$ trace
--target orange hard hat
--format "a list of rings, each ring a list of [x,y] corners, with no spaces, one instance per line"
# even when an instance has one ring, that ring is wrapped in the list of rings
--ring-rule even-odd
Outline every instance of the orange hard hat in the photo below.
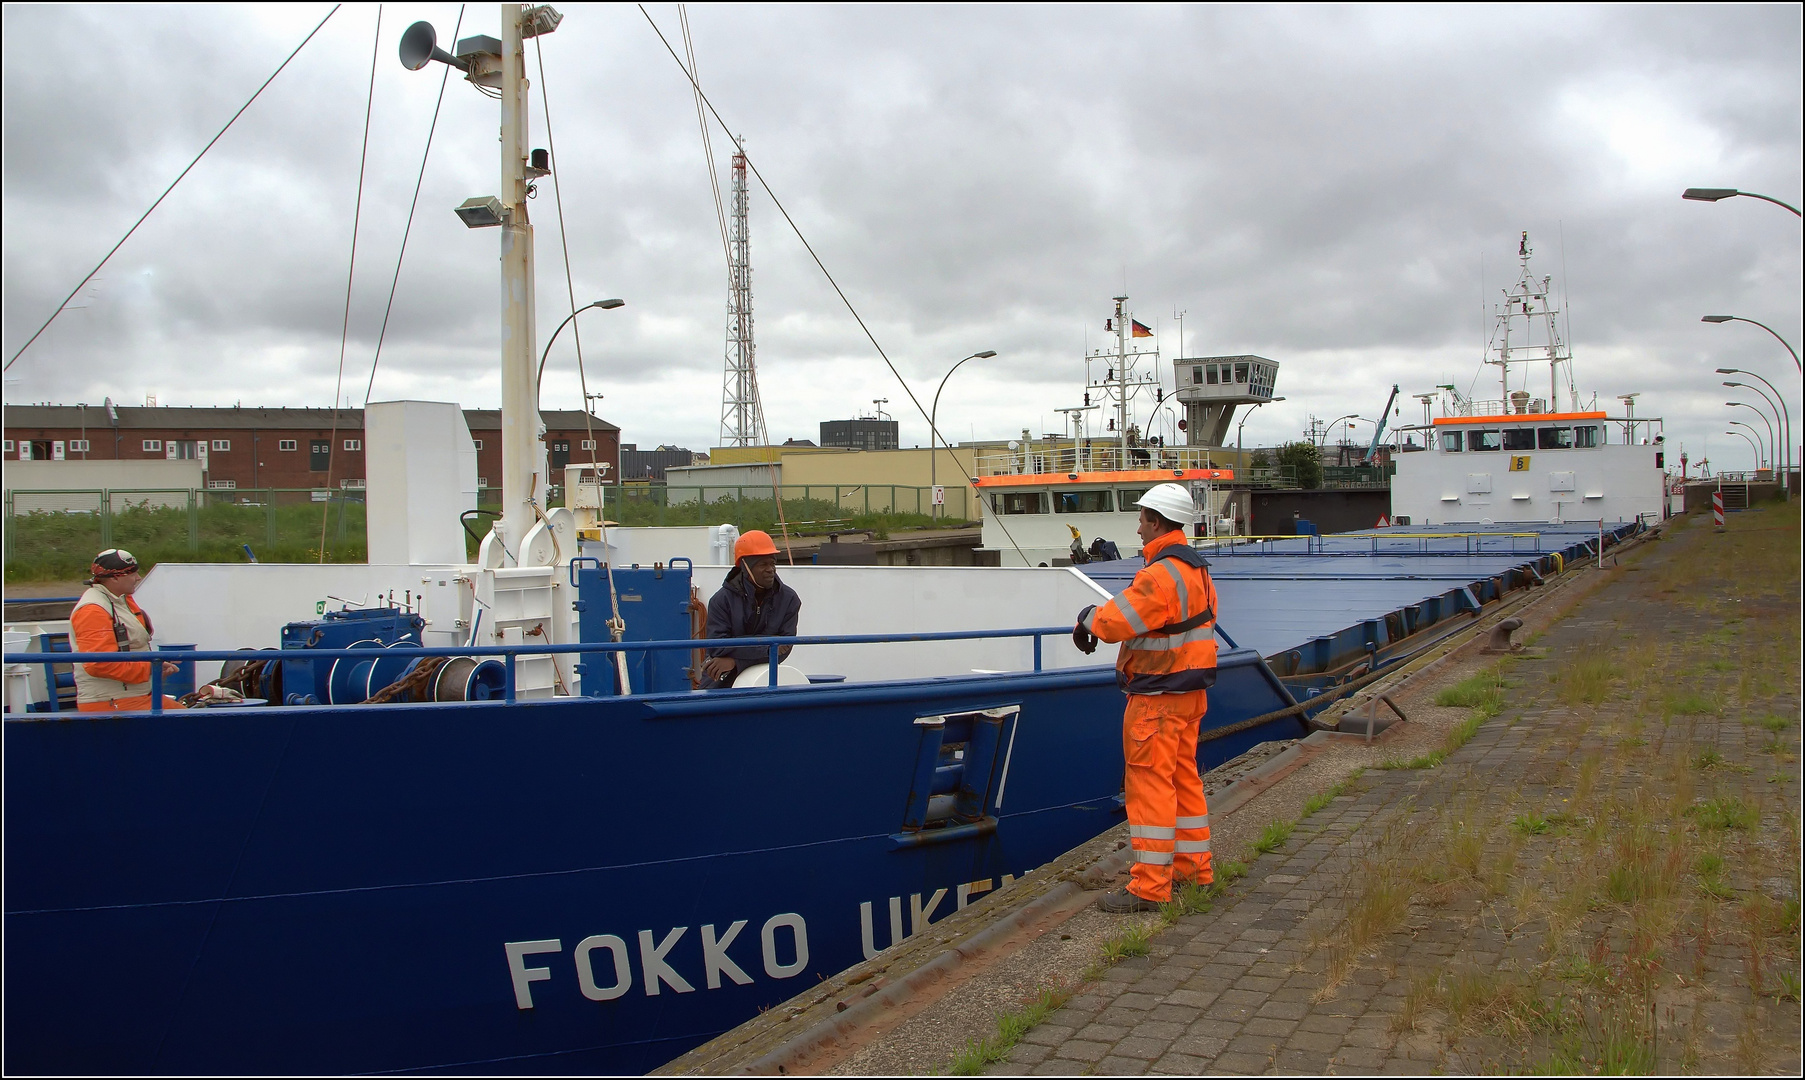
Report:
[[[735,545],[734,552],[736,561],[751,556],[774,556],[779,552],[771,538],[766,532],[759,530],[752,530],[741,535]]]

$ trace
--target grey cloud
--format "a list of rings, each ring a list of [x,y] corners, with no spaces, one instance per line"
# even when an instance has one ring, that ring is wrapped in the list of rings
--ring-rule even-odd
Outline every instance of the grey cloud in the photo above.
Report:
[[[1377,410],[1394,380],[1408,393],[1474,378],[1483,339],[1481,261],[1487,302],[1509,283],[1518,230],[1571,296],[1579,382],[1605,396],[1641,388],[1676,440],[1723,442],[1714,365],[1777,373],[1773,342],[1752,328],[1700,326],[1711,307],[1762,318],[1798,340],[1801,284],[1797,223],[1746,199],[1706,207],[1677,199],[1687,184],[1728,184],[1797,199],[1801,156],[1798,8],[1526,8],[1509,17],[1472,8],[878,8],[699,6],[691,9],[704,84],[923,402],[952,361],[983,347],[1003,355],[962,370],[941,406],[950,430],[1004,436],[1077,399],[1081,352],[1124,283],[1172,355],[1172,310],[1184,308],[1187,352],[1259,352],[1283,361],[1285,402],[1248,421],[1248,438],[1283,439],[1316,414]],[[98,294],[8,373],[7,400],[114,396],[202,402],[257,392],[267,403],[316,403],[335,378],[373,10],[347,7],[116,259]],[[620,294],[630,307],[581,324],[591,383],[630,441],[713,443],[723,339],[725,271],[686,84],[634,7],[576,7],[543,46],[554,117],[577,300]],[[322,11],[5,8],[5,343],[9,353]],[[376,393],[430,392],[493,406],[497,307],[492,236],[464,231],[447,208],[494,185],[494,105],[452,80],[386,342]],[[814,436],[814,424],[889,397],[909,442],[925,442],[925,426],[755,182],[752,206],[761,375],[773,435]],[[438,78],[395,65],[393,40],[412,18],[430,18],[448,38],[455,6],[391,5],[385,12],[346,381],[361,396]],[[568,303],[550,183],[537,199],[541,341]],[[574,341],[556,347],[547,390],[575,405]],[[463,32],[492,32],[492,11],[476,6]],[[671,34],[674,12],[651,8]]]

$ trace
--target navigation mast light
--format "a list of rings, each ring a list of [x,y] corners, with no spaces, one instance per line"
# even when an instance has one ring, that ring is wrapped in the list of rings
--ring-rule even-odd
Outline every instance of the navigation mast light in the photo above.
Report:
[[[466,226],[472,229],[499,226],[505,221],[505,211],[499,199],[495,195],[469,198],[453,211],[462,219]]]

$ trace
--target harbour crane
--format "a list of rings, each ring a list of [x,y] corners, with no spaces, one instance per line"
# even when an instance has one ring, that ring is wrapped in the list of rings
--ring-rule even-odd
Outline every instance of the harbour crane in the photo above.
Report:
[[[1366,462],[1371,463],[1375,458],[1393,406],[1399,393],[1399,386],[1394,384],[1387,402],[1380,412],[1376,422],[1374,435],[1366,456]]]

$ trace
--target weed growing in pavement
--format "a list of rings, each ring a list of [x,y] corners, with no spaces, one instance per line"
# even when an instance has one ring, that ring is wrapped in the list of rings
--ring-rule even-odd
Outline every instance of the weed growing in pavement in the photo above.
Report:
[[[1431,972],[1419,972],[1413,975],[1400,1010],[1392,1019],[1390,1027],[1393,1033],[1415,1030],[1421,1018],[1422,1013],[1439,1004],[1439,989],[1437,976]]]
[[[1579,773],[1572,802],[1576,806],[1582,805],[1588,801],[1596,784],[1603,763],[1601,755],[1594,751],[1583,756],[1579,765]]]
[[[1355,769],[1345,778],[1329,788],[1311,796],[1305,803],[1300,821],[1325,808],[1337,798],[1344,794],[1349,785],[1363,773],[1364,767]]]
[[[1205,914],[1211,911],[1216,893],[1213,886],[1201,885],[1194,881],[1185,881],[1175,885],[1170,901],[1160,906],[1161,923],[1166,926],[1174,925],[1182,918],[1189,915]]]
[[[1707,896],[1720,901],[1734,899],[1735,892],[1724,879],[1726,865],[1724,857],[1716,852],[1706,852],[1699,855],[1694,864],[1694,872],[1700,888]]]
[[[1503,664],[1490,666],[1452,686],[1440,690],[1434,698],[1437,706],[1465,708],[1488,707],[1495,713],[1501,705],[1503,690],[1506,684],[1503,678]]]
[[[1708,696],[1697,691],[1688,690],[1669,694],[1665,702],[1665,711],[1679,715],[1693,716],[1713,714],[1718,708]]]
[[[1542,835],[1550,829],[1551,824],[1548,819],[1534,812],[1518,815],[1512,822],[1512,828],[1521,835],[1526,836]]]
[[[1215,895],[1220,895],[1222,891],[1247,874],[1248,868],[1246,864],[1237,860],[1230,860],[1219,866],[1213,866],[1214,884],[1210,887]]]
[[[1106,967],[1127,958],[1146,956],[1150,950],[1150,941],[1155,929],[1154,925],[1130,925],[1112,935],[1103,942],[1103,961]]]
[[[1275,820],[1268,823],[1253,845],[1254,850],[1262,854],[1274,852],[1283,846],[1289,839],[1295,827],[1295,822]]]
[[[951,1075],[979,1075],[987,1066],[1000,1062],[1028,1031],[1037,1026],[1071,998],[1070,990],[1061,988],[1043,990],[1022,1008],[1006,1011],[997,1017],[997,1033],[980,1041],[969,1041],[947,1071]]]
[[[1484,706],[1474,708],[1469,715],[1448,732],[1441,747],[1422,755],[1409,759],[1391,758],[1381,762],[1377,767],[1383,770],[1410,769],[1415,770],[1436,768],[1451,754],[1470,740],[1486,720],[1498,714],[1496,708],[1488,712]]]
[[[1777,733],[1785,730],[1791,726],[1792,721],[1788,718],[1775,713],[1771,713],[1757,718],[1751,718],[1745,722],[1755,724],[1771,732]]]
[[[1721,796],[1695,806],[1690,811],[1701,828],[1749,830],[1759,821],[1759,807],[1752,801],[1733,796]]]
[[[1782,1000],[1797,1002],[1801,1002],[1801,974],[1796,971],[1790,971],[1779,974],[1780,987],[1776,995]]]
[[[1580,650],[1549,676],[1559,687],[1558,696],[1567,705],[1599,705],[1609,697],[1612,683],[1619,675],[1614,652],[1594,644]]]
[[[1714,748],[1707,748],[1695,756],[1694,763],[1699,769],[1707,769],[1722,765],[1726,762],[1722,754]]]

